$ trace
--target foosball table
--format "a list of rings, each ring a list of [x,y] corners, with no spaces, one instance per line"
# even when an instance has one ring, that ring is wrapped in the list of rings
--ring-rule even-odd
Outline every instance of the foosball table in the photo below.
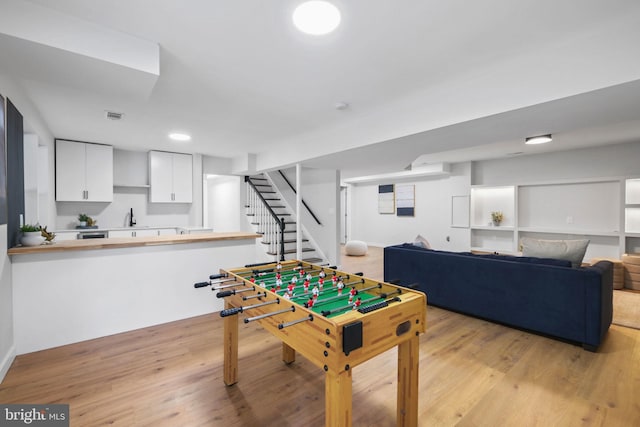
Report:
[[[297,351],[325,372],[325,424],[332,427],[352,425],[352,368],[398,345],[397,426],[417,427],[418,407],[419,335],[426,330],[426,296],[422,292],[366,278],[359,274],[347,273],[333,268],[292,260],[279,263],[257,264],[225,270],[210,277],[210,281],[195,284],[196,287],[212,286],[219,298],[224,298],[226,304],[220,314],[224,319],[224,383],[229,386],[238,381],[238,314],[245,313],[244,323],[256,321],[283,342],[282,359],[287,364],[294,362]]]

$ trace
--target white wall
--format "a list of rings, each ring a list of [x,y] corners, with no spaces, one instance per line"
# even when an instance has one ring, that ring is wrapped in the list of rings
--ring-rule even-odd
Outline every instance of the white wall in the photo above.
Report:
[[[227,175],[207,175],[206,180],[206,217],[204,222],[207,227],[212,227],[216,232],[237,231],[244,231],[247,227],[247,221],[242,221],[242,216],[244,211],[242,207],[243,203],[241,199],[241,187],[244,186],[242,177]]]
[[[339,264],[340,258],[339,242],[340,226],[340,176],[339,171],[328,169],[302,168],[301,175],[302,198],[320,221],[320,225],[316,222],[303,205],[301,214],[304,227],[308,232],[309,240],[313,239],[327,258],[330,264]],[[296,195],[282,179],[276,171],[270,174],[284,198],[287,205],[295,212],[296,200]],[[296,173],[294,168],[282,171],[294,188],[296,184]]]
[[[2,381],[12,363],[16,353],[13,330],[14,325],[13,318],[13,297],[12,286],[11,265],[7,253],[7,224],[0,225],[0,382]]]
[[[451,227],[451,196],[464,196],[470,194],[470,163],[452,164],[451,176],[435,178],[421,178],[414,180],[404,180],[401,184],[415,184],[415,217],[401,217],[394,214],[378,214],[378,184],[390,184],[386,182],[371,184],[348,185],[349,198],[349,239],[362,240],[373,246],[386,246],[412,241],[419,234],[426,238],[434,248],[453,251],[468,250],[470,245],[468,229]]]
[[[3,379],[15,356],[13,309],[12,278],[10,261],[6,253],[7,239],[7,225],[0,225],[0,351],[0,381]],[[0,92],[5,98],[9,98],[23,116],[26,131],[33,132],[38,138],[39,144],[48,147],[53,147],[53,137],[44,120],[35,106],[20,86],[15,84],[11,79],[4,75],[0,74]],[[48,218],[53,218],[55,213],[53,202],[50,201],[44,205],[45,211],[44,215]],[[53,168],[53,150],[50,148],[48,163]],[[52,195],[54,187],[52,181],[48,190],[48,194]]]
[[[501,159],[477,162],[473,163],[472,181],[473,185],[510,185],[524,183],[537,183],[552,181],[606,177],[634,176],[640,176],[640,141],[624,144],[610,145],[583,149]]]

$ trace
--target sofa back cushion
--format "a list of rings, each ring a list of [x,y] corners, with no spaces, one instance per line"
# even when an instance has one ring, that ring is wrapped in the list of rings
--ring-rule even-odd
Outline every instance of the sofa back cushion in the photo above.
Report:
[[[589,243],[588,239],[572,240],[543,240],[523,237],[521,240],[523,256],[528,257],[553,258],[564,260],[569,260],[574,268],[580,267]]]

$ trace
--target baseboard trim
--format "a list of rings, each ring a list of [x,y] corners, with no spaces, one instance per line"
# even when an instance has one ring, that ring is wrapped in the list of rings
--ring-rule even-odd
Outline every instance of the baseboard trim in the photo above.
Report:
[[[2,383],[16,356],[16,350],[15,345],[12,345],[8,351],[5,355],[0,364],[0,383]]]

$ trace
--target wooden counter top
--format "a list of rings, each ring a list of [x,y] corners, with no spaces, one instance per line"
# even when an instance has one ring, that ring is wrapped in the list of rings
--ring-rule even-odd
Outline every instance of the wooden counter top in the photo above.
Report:
[[[12,248],[7,251],[9,255],[32,254],[40,253],[61,252],[84,250],[109,249],[147,246],[168,245],[217,241],[231,240],[254,239],[262,236],[258,234],[245,232],[214,232],[210,233],[142,237],[120,238],[106,238],[62,241],[51,244],[45,244],[37,246],[20,246]]]

